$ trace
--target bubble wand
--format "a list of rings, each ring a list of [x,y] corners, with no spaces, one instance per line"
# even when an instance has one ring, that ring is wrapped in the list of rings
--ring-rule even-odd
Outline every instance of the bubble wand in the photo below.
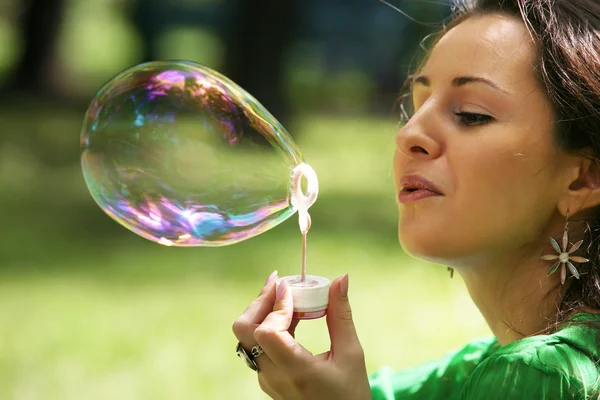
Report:
[[[325,315],[328,303],[330,281],[323,277],[306,274],[307,234],[311,226],[311,218],[307,210],[314,204],[318,195],[318,181],[316,173],[308,164],[303,163],[293,168],[291,179],[292,184],[291,193],[291,205],[298,213],[299,228],[302,235],[302,266],[300,275],[281,278],[277,282],[277,287],[282,279],[286,279],[291,287],[294,305],[293,319],[312,319],[319,318]],[[302,176],[307,180],[307,194],[302,193]]]
[[[291,201],[293,208],[297,210],[298,214],[298,219],[300,231],[302,235],[302,269],[300,281],[305,283],[306,279],[306,261],[307,233],[311,226],[311,219],[308,210],[314,203],[318,195],[318,180],[315,171],[307,164],[302,163],[293,169],[292,174],[292,196]],[[303,194],[301,182],[303,175],[307,181],[307,194]]]

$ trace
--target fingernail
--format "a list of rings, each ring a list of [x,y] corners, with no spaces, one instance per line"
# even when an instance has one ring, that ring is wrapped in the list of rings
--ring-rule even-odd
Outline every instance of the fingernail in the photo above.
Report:
[[[285,279],[282,279],[279,284],[276,294],[276,300],[279,301],[283,299],[287,287],[287,283]]]
[[[340,281],[340,296],[344,297],[344,298],[348,297],[348,274],[345,274]]]
[[[266,286],[270,283],[277,277],[278,273],[277,269],[270,274],[265,283],[264,286]]]
[[[340,293],[341,297],[346,298],[348,294],[348,284],[349,286],[348,274],[347,274],[343,276],[340,282]]]

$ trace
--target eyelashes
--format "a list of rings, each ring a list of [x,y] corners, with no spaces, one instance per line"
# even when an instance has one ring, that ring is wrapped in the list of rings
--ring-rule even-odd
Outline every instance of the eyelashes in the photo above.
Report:
[[[495,119],[489,115],[476,113],[462,112],[454,112],[454,114],[457,118],[458,123],[463,126],[476,126],[485,125],[493,121]]]
[[[495,118],[490,115],[481,113],[471,112],[452,111],[450,115],[454,117],[455,122],[461,127],[473,127],[486,125],[495,121]],[[398,101],[400,108],[400,123],[407,123],[421,106],[415,102],[415,98],[407,94],[399,98]]]
[[[454,114],[456,121],[460,126],[467,127],[482,126],[490,123],[494,121],[494,119],[492,116],[485,114],[465,112],[454,112]],[[414,113],[407,110],[403,107],[401,111],[401,118],[400,122],[405,123],[413,117]]]

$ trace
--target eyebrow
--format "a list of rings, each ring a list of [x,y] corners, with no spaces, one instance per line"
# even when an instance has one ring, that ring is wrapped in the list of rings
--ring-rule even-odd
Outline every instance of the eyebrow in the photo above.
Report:
[[[452,80],[452,85],[456,87],[463,86],[470,83],[482,83],[487,85],[506,94],[511,95],[511,93],[504,89],[499,86],[492,81],[485,78],[470,76],[463,76],[461,77],[457,77]],[[419,75],[413,80],[413,84],[418,83],[422,84],[428,87],[431,85],[430,81],[428,77],[423,75]]]

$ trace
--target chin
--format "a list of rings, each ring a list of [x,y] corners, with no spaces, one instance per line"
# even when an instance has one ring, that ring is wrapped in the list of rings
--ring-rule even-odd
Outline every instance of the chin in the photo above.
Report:
[[[399,243],[405,252],[412,257],[426,261],[439,264],[445,264],[449,263],[458,256],[454,251],[449,239],[447,229],[443,232],[435,232],[430,229],[426,229],[410,230],[399,227],[398,232]]]

